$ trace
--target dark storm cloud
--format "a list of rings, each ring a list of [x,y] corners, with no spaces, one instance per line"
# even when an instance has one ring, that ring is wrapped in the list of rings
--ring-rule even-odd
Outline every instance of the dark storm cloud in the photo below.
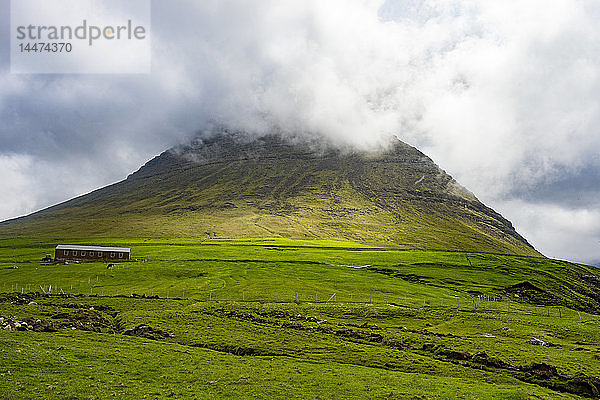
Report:
[[[175,2],[157,0],[152,3],[152,73],[147,75],[15,75],[8,73],[8,12],[0,16],[0,171],[11,196],[0,208],[0,219],[22,214],[123,178],[149,158],[216,122],[259,134],[275,127],[287,132],[321,135],[329,140],[361,147],[375,146],[391,133],[422,149],[485,202],[503,212],[542,251],[585,260],[597,259],[600,218],[594,210],[600,209],[597,149],[600,145],[596,129],[600,122],[600,37],[596,34],[600,5],[592,0],[570,0],[517,2],[440,0],[354,0],[306,1],[182,0]],[[567,245],[566,235],[581,238],[586,247]],[[0,0],[1,10],[8,10],[8,0]]]
[[[505,196],[511,198],[519,198],[533,203],[538,202],[552,203],[568,209],[587,208],[600,208],[600,162],[597,160],[588,160],[588,163],[583,165],[580,169],[569,169],[564,167],[558,168],[552,176],[548,176],[545,180],[537,181],[526,186],[519,187],[515,187]]]

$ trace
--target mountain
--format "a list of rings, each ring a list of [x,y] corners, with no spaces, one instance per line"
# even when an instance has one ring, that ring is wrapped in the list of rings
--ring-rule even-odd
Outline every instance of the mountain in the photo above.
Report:
[[[375,151],[361,151],[296,139],[284,139],[276,135],[254,137],[238,133],[222,132],[166,151],[148,162],[125,180],[22,218],[6,221],[0,224],[0,237],[29,236],[74,238],[95,237],[276,237],[349,240],[368,244],[408,248],[460,250],[531,255],[539,255],[527,241],[517,233],[510,222],[482,203],[420,151],[394,138],[388,147]]]

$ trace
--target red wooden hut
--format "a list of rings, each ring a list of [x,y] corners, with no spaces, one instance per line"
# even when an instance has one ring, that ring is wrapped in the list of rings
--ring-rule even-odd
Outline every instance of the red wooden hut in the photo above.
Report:
[[[130,261],[130,248],[94,246],[70,245],[58,245],[55,249],[55,259],[60,260],[71,260],[92,261],[96,260],[121,261]]]

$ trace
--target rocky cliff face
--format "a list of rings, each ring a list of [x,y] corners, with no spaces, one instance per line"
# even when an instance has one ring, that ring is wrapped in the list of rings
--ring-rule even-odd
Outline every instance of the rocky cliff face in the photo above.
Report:
[[[536,255],[535,250],[515,231],[510,222],[480,202],[420,151],[394,138],[385,150],[365,152],[298,140],[285,140],[278,136],[250,137],[242,134],[220,133],[167,151],[150,161],[126,180],[27,217],[0,225],[0,235],[21,230],[30,234],[56,233],[58,229],[78,235],[128,235],[133,226],[140,236],[200,236],[208,234],[233,237],[280,236],[297,238],[345,239],[373,244],[417,248],[484,251]],[[94,220],[99,230],[74,229],[73,221]]]

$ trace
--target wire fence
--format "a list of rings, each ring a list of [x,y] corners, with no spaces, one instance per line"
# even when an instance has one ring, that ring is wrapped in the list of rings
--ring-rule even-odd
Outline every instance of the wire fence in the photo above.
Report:
[[[44,283],[11,284],[3,283],[3,292],[17,294],[38,294],[56,296],[130,297],[136,298],[184,300],[203,302],[280,303],[302,303],[352,305],[384,305],[422,311],[446,311],[451,310],[489,314],[516,314],[558,318],[566,318],[584,321],[581,311],[562,305],[538,305],[510,300],[510,298],[496,295],[478,295],[437,297],[417,296],[410,294],[401,295],[377,292],[325,292],[289,291],[235,292],[186,290],[176,288],[168,289],[148,289],[99,286],[99,276],[89,277],[87,284],[64,285]]]

